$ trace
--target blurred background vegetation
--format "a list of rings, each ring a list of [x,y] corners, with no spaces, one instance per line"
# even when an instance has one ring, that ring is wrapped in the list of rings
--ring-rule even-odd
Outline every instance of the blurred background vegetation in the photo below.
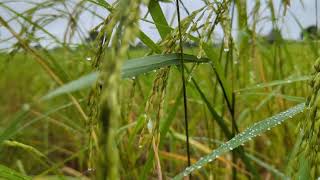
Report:
[[[306,25],[298,19],[300,15],[290,9],[292,5],[304,7],[304,1],[292,0],[272,1],[214,0],[180,1],[181,22],[177,21],[176,1],[161,1],[159,7],[170,9],[167,13],[158,10],[158,1],[153,0],[135,1],[122,0],[114,1],[97,0],[13,1],[1,0],[0,5],[0,118],[0,177],[7,179],[100,179],[99,172],[113,167],[100,167],[93,156],[104,157],[99,155],[99,140],[108,135],[99,133],[95,126],[99,126],[99,116],[94,114],[94,108],[99,109],[103,98],[98,94],[100,82],[87,88],[80,87],[76,91],[46,100],[40,99],[50,92],[79,78],[96,71],[104,72],[113,58],[125,63],[131,59],[158,54],[179,53],[178,23],[182,24],[183,48],[185,53],[199,58],[209,58],[210,63],[190,63],[185,65],[185,72],[190,143],[191,165],[231,138],[226,135],[227,130],[232,132],[232,136],[243,131],[257,122],[304,102],[311,92],[308,83],[315,61],[319,56],[319,31],[317,23],[317,1],[313,2],[313,14],[309,13],[307,18],[312,20],[313,24]],[[114,140],[118,150],[119,162],[116,166],[120,179],[169,179],[182,172],[187,165],[187,160],[185,138],[184,105],[182,96],[181,67],[172,65],[169,73],[159,78],[164,68],[117,81],[119,105],[120,115],[118,119],[110,119],[118,122]],[[298,127],[299,121],[306,119],[303,113],[247,142],[240,148],[254,168],[250,169],[244,160],[234,151],[226,153],[204,167],[192,173],[193,179],[278,179],[295,178],[296,165],[295,158],[301,138]],[[150,134],[144,132],[149,124],[147,118],[158,114],[159,137],[151,133],[151,138],[160,137],[157,148],[153,147],[148,141],[141,143],[141,137],[148,139]],[[297,25],[298,39],[289,38],[283,29],[284,18],[290,16]],[[125,3],[139,3],[135,12],[140,14],[137,22],[133,22],[129,12],[120,13]],[[129,42],[125,44],[125,37],[118,37],[116,32],[125,35],[128,28],[133,34]],[[217,117],[222,119],[228,129],[223,129],[216,121]],[[147,103],[159,103],[156,110],[148,109]],[[117,42],[128,49],[124,52],[117,51]],[[226,93],[226,85],[231,92],[232,108]],[[316,178],[318,172],[312,172],[310,177]],[[164,87],[165,90],[154,92],[158,87]],[[165,82],[159,85],[156,79],[161,79]],[[101,88],[102,92],[108,93],[108,89]],[[108,148],[103,151],[108,157]],[[265,23],[268,28],[260,29]],[[212,67],[217,61],[220,66]],[[108,81],[109,76],[105,76],[103,80]],[[129,23],[122,27],[122,22]],[[161,165],[160,173],[157,163]],[[158,155],[159,159],[152,157]]]

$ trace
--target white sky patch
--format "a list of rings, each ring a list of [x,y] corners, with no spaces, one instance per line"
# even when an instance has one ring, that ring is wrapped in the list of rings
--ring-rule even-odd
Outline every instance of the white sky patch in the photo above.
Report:
[[[301,30],[296,20],[293,16],[295,16],[299,22],[304,27],[316,24],[315,9],[315,2],[311,0],[304,1],[298,0],[291,0],[291,4],[287,11],[286,15],[278,14],[280,5],[282,0],[274,0],[275,8],[278,18],[278,25],[281,29],[284,38],[289,39],[299,39]],[[104,9],[95,5],[90,6],[88,2],[87,6],[93,12],[102,17],[100,18],[95,16],[90,12],[85,12],[80,15],[78,23],[79,32],[76,32],[71,42],[74,43],[81,43],[91,29],[102,22],[102,18],[106,17],[109,13]],[[272,24],[270,20],[270,13],[265,0],[261,0],[261,6],[259,14],[260,21],[257,25],[257,33],[262,34],[267,34],[272,28]],[[65,34],[68,21],[67,18],[67,13],[64,18],[58,18],[54,21],[44,26],[44,29],[51,33],[52,35],[57,37],[61,42],[64,38],[64,34]],[[161,6],[169,23],[174,27],[176,27],[177,23],[174,3],[161,3]],[[58,14],[60,10],[72,12],[74,5],[78,1],[74,0],[70,0],[67,7],[60,5],[53,9],[47,8],[38,12],[39,17],[46,14]],[[149,37],[155,41],[159,41],[160,37],[154,25],[144,21],[140,21],[140,26],[143,32],[145,32]],[[32,7],[31,2],[41,3],[41,0],[26,0],[24,1],[5,4],[20,13]],[[2,41],[13,36],[4,28],[0,26],[0,49],[9,48],[16,40],[13,38],[8,41],[2,42]],[[182,0],[189,12],[192,12],[204,6],[204,3],[200,0]],[[42,46],[54,47],[57,44],[49,37],[45,33],[38,30],[36,34],[37,38],[42,38],[40,42]],[[21,25],[18,23],[23,23],[23,19],[19,18],[9,22],[9,25],[18,33],[21,29]],[[0,16],[2,16],[6,21],[15,16],[15,15],[4,8],[0,6]],[[252,11],[255,0],[247,0],[247,6],[248,14]],[[218,27],[214,32],[214,37],[222,38],[223,34],[221,27]],[[235,37],[239,32],[236,26],[236,16],[235,18],[232,32]],[[182,6],[181,8],[182,18],[186,17],[187,14]],[[147,11],[147,7],[143,6],[141,14],[144,15]],[[152,21],[152,20],[149,14],[146,19]],[[113,3],[114,1],[107,0],[109,3]],[[249,25],[252,24],[249,17]],[[36,17],[32,20],[35,21]]]

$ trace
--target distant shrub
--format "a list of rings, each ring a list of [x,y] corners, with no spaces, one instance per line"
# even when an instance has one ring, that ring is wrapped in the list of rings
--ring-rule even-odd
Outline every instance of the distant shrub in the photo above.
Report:
[[[274,42],[281,41],[283,39],[282,36],[281,31],[279,29],[275,29],[275,28],[273,29],[268,33],[269,34],[263,37],[265,41],[266,41],[271,44],[276,43]]]
[[[303,40],[308,39],[315,40],[320,38],[320,33],[317,27],[318,26],[312,25],[302,30],[302,32],[300,34],[300,38]]]

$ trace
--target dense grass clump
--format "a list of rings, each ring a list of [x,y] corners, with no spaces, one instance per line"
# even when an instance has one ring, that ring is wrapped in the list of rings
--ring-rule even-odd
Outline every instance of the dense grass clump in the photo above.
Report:
[[[0,2],[0,29],[9,36],[0,39],[0,47],[5,47],[0,53],[0,149],[0,179],[185,179],[315,179],[319,177],[319,95],[319,41],[315,38],[306,38],[302,41],[284,39],[281,35],[281,17],[291,13],[289,1],[281,1],[279,9],[271,0],[266,3],[254,0],[254,8],[249,10],[247,1],[220,1],[210,0],[195,2],[203,5],[192,12],[184,1],[130,0],[107,1],[101,0],[72,0],[44,1]],[[277,32],[277,36],[264,36],[258,33],[258,24],[266,21],[272,23],[272,32]],[[49,28],[59,21],[64,21],[62,38]],[[94,19],[92,27],[84,31],[83,22],[89,19]],[[172,18],[164,13],[163,6],[171,7],[173,13]],[[144,32],[145,23],[152,27],[152,34]],[[263,10],[270,11],[269,16],[260,17]],[[15,6],[24,6],[25,10],[16,10]],[[223,33],[222,38],[218,38],[219,28]],[[158,40],[151,37],[155,34],[160,35]]]

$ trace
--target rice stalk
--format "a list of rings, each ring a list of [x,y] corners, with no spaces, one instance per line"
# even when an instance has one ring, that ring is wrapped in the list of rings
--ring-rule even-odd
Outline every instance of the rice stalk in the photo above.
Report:
[[[184,54],[183,43],[182,32],[181,28],[181,24],[180,9],[179,0],[176,0],[176,5],[178,22],[179,40],[179,46],[181,54],[180,61],[181,73],[181,77],[183,93],[184,112],[185,127],[186,143],[187,150],[188,166],[192,165],[191,164],[190,157],[189,136],[189,128],[188,115],[187,98],[185,74],[184,63],[184,59],[183,52]],[[189,175],[189,179],[193,178],[192,177],[190,173]]]
[[[145,113],[144,117],[145,121],[144,123],[144,127],[140,135],[139,143],[139,147],[147,146],[148,148],[152,143],[152,148],[154,152],[154,156],[156,161],[158,178],[162,180],[162,176],[160,160],[158,154],[158,149],[161,135],[159,130],[160,120],[163,115],[163,107],[165,102],[167,82],[169,77],[170,71],[170,66],[159,70],[154,81],[153,82],[153,86],[151,94],[149,97],[145,107]],[[181,47],[176,43],[180,39],[179,32],[183,33],[183,35],[187,35],[187,30],[189,30],[194,18],[199,11],[196,11],[189,16],[185,19],[180,22],[180,28],[174,29],[171,33],[166,35],[166,30],[169,28],[165,28],[165,32],[160,29],[164,27],[159,27],[159,32],[161,31],[164,38],[160,45],[163,50],[163,54],[167,54],[171,53],[175,51],[180,52]],[[181,35],[181,40],[187,37]]]
[[[138,33],[138,29],[137,22],[139,18],[139,11],[140,1],[138,0],[133,1],[129,0],[120,0],[116,8],[112,13],[112,17],[110,20],[109,24],[105,24],[102,28],[102,33],[110,39],[111,46],[107,53],[109,58],[107,60],[100,56],[103,52],[95,58],[103,60],[101,66],[101,73],[100,78],[98,81],[98,87],[97,92],[94,97],[98,103],[94,104],[97,111],[92,117],[92,121],[96,121],[97,125],[93,127],[92,134],[93,142],[95,146],[91,148],[91,162],[96,170],[95,179],[120,179],[119,168],[120,164],[116,138],[116,133],[120,119],[120,107],[118,98],[120,89],[119,82],[121,78],[120,73],[122,62],[126,55],[129,45],[129,43],[133,41]],[[105,49],[108,45],[107,43],[102,41],[100,49]]]
[[[303,132],[303,136],[302,141],[300,145],[300,151],[298,154],[298,167],[299,169],[303,168],[308,167],[308,176],[312,179],[317,179],[320,175],[320,153],[319,155],[320,149],[320,114],[319,110],[320,106],[320,98],[319,94],[320,86],[320,58],[318,58],[315,63],[314,66],[313,78],[310,81],[311,91],[311,95],[310,95],[306,104],[307,114],[306,120],[304,119],[299,122],[299,126],[301,131]],[[301,178],[301,174],[299,173],[294,175],[297,178]]]

